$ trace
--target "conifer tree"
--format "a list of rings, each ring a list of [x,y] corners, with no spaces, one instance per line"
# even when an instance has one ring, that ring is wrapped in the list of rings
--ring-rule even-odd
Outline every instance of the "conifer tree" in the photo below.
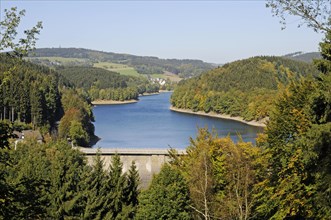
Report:
[[[124,190],[127,186],[126,175],[122,173],[123,165],[123,164],[120,160],[120,156],[116,153],[111,159],[111,164],[109,168],[109,173],[107,178],[106,187],[108,193],[107,198],[105,205],[105,206],[107,213],[105,213],[105,219],[114,219],[119,218],[121,212],[124,204]]]
[[[76,150],[72,149],[65,141],[61,141],[53,144],[52,148],[48,152],[48,157],[53,158],[49,161],[51,161],[49,179],[50,177],[50,192],[49,196],[50,198],[49,215],[54,218],[59,219],[63,219],[67,216],[75,217],[79,217],[83,211],[82,208],[83,193],[82,175],[86,164],[85,159],[81,153]]]
[[[150,186],[146,191],[141,194],[139,201],[138,211],[135,219],[143,220],[166,219],[181,219],[179,220],[191,219],[190,210],[189,203],[190,205],[189,191],[188,187],[184,178],[180,173],[180,172],[174,169],[169,165],[165,164],[162,168],[159,174],[155,175]]]
[[[85,181],[86,186],[84,194],[85,202],[84,206],[85,208],[83,216],[84,219],[102,219],[101,214],[104,210],[104,205],[107,194],[106,188],[105,183],[106,185],[106,174],[104,170],[104,162],[101,158],[99,149],[93,163],[92,170],[88,169],[86,174]]]
[[[128,172],[127,177],[127,184],[125,189],[124,190],[124,204],[121,216],[122,219],[134,219],[136,214],[138,203],[138,196],[140,192],[139,188],[138,190],[140,180],[138,171],[134,161],[132,161],[132,163]]]

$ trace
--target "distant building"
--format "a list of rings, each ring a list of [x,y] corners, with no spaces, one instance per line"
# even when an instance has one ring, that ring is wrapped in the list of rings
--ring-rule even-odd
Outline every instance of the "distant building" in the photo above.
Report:
[[[165,85],[166,81],[165,79],[159,78],[151,78],[151,81],[155,83],[157,83],[162,86]]]
[[[16,131],[13,132],[17,139],[15,141],[15,150],[16,148],[17,143],[21,142],[27,139],[33,139],[37,140],[38,143],[42,143],[43,142],[43,138],[41,134],[38,130],[23,130],[22,132]]]

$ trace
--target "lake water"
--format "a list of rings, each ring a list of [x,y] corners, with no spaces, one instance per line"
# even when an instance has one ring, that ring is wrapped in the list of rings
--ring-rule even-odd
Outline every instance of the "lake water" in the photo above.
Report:
[[[244,141],[249,141],[254,142],[257,133],[262,131],[262,128],[254,127],[235,121],[188,114],[174,112],[169,110],[170,104],[169,100],[172,93],[162,93],[158,95],[140,97],[140,101],[132,104],[116,105],[98,105],[93,110],[95,118],[95,133],[102,139],[93,147],[112,148],[151,148],[166,149],[170,148],[185,149],[189,144],[189,137],[196,137],[198,128],[207,127],[210,129],[215,128],[220,137],[229,135],[234,141],[238,141],[238,134],[240,134]]]

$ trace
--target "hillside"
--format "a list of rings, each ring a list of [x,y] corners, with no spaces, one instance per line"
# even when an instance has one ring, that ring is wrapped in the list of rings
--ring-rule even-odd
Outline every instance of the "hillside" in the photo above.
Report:
[[[161,74],[168,72],[175,74],[183,78],[187,78],[189,77],[198,75],[205,71],[209,70],[213,68],[213,64],[206,63],[200,60],[193,60],[187,59],[183,60],[175,59],[161,59],[156,57],[148,56],[138,56],[127,54],[123,54],[108,52],[99,51],[79,48],[40,48],[30,53],[29,58],[48,58],[52,57],[69,58],[73,60],[69,60],[72,64],[90,66],[96,63],[103,62],[107,62],[126,65],[130,67],[134,68],[134,70],[141,74]],[[53,65],[57,65],[57,63],[49,60],[48,64]],[[43,62],[39,60],[37,60],[34,59],[35,62]]]
[[[233,62],[212,70],[197,77],[186,80],[179,83],[172,96],[171,103],[173,107],[184,109],[189,109],[195,112],[197,111],[212,112],[234,116],[239,116],[248,121],[253,120],[261,120],[269,115],[270,107],[276,95],[278,88],[288,84],[293,80],[298,80],[302,76],[306,76],[310,74],[317,75],[317,71],[310,64],[279,57],[254,57],[247,59]]]
[[[65,139],[69,138],[76,144],[80,146],[89,146],[89,143],[95,138],[94,131],[92,108],[88,101],[85,97],[74,90],[71,83],[59,73],[47,67],[34,64],[33,63],[10,57],[5,54],[0,54],[0,83],[1,87],[0,94],[0,110],[1,120],[8,120],[19,124],[19,129],[26,127],[40,130],[42,134],[56,134]]]
[[[64,77],[70,81],[75,87],[87,92],[92,101],[99,100],[110,100],[121,101],[134,99],[138,99],[138,94],[149,93],[159,92],[159,85],[150,81],[145,77],[138,77],[134,76],[122,75],[116,72],[112,72],[101,68],[92,67],[76,66],[60,66],[56,68],[59,73]]]
[[[314,59],[320,59],[322,58],[320,53],[318,52],[311,52],[307,53],[301,52],[296,52],[294,53],[288,54],[283,56],[284,58],[288,58],[293,60],[306,62],[308,63],[312,63]]]

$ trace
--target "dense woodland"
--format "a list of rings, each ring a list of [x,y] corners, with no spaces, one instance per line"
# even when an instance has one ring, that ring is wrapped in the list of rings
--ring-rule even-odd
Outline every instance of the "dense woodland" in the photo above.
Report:
[[[0,57],[0,79],[1,87],[0,94],[1,98],[0,107],[0,111],[1,119],[10,121],[17,125],[17,129],[30,128],[39,129],[43,135],[49,133],[56,136],[59,132],[60,137],[67,138],[71,138],[72,141],[81,146],[89,146],[90,141],[95,138],[94,131],[92,107],[89,103],[88,98],[81,95],[79,91],[73,89],[68,81],[58,73],[46,67],[37,65],[3,54]]]
[[[121,54],[91,50],[79,48],[42,48],[34,50],[29,56],[32,57],[54,57],[77,58],[81,58],[89,60],[91,62],[102,62],[109,61],[115,63],[125,64],[134,67],[138,73],[145,74],[154,74],[159,73],[170,72],[178,75],[183,78],[185,78],[198,75],[205,71],[212,69],[214,67],[212,64],[206,63],[200,60],[193,60],[185,59],[187,60],[169,59],[160,59],[156,57],[144,56],[137,56],[126,54]]]
[[[240,116],[247,120],[260,120],[269,116],[273,100],[275,99],[278,90],[283,90],[291,81],[297,81],[301,78],[309,75],[313,76],[317,74],[317,70],[310,64],[279,57],[255,57],[247,59],[233,62],[212,70],[200,76],[180,82],[174,91],[171,99],[171,103],[174,107],[193,110],[194,111],[215,112],[221,114],[228,114],[232,116]]]
[[[18,121],[26,123],[31,123],[36,126],[40,127],[45,125],[50,128],[55,126],[55,122],[60,119],[63,113],[61,106],[61,98],[59,90],[59,85],[65,86],[65,84],[61,82],[61,78],[53,71],[47,68],[18,60],[2,54],[0,58],[1,102],[0,105],[1,119],[7,119],[11,121]]]
[[[95,157],[95,162],[93,166],[87,165],[85,157],[77,150],[72,149],[65,141],[50,142],[39,144],[35,142],[26,142],[19,145],[15,151],[3,148],[0,152],[1,163],[0,164],[0,191],[0,219],[132,219],[136,213],[139,189],[138,189],[139,177],[134,162],[126,174],[122,174],[122,164],[118,156],[115,156],[109,169],[104,170],[103,162],[99,156]]]
[[[139,94],[148,93],[153,93],[159,91],[159,84],[151,82],[146,78],[142,77],[128,76],[118,74],[120,73],[113,72],[99,68],[91,67],[81,67],[77,66],[73,67],[57,67],[57,71],[63,76],[75,85],[76,88],[82,89],[86,91],[89,95],[92,100],[96,100],[100,99],[107,100],[117,100],[121,101],[133,99],[137,99]]]

